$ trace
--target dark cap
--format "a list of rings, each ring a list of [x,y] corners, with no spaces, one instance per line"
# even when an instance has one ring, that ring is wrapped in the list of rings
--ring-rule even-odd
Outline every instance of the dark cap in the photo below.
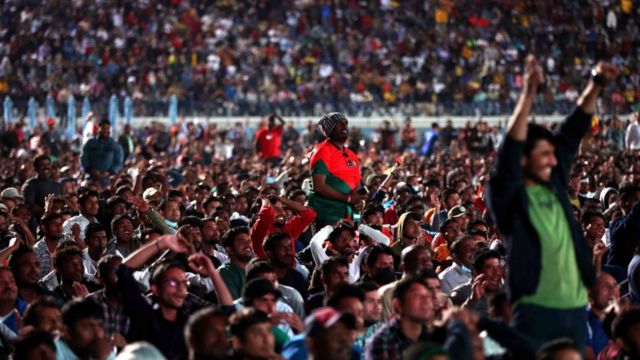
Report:
[[[247,282],[243,291],[243,301],[245,306],[249,306],[250,303],[255,299],[270,293],[279,298],[282,296],[281,292],[269,281],[265,279],[261,278],[257,278]]]
[[[317,336],[321,331],[330,327],[339,321],[342,321],[348,328],[353,330],[357,328],[357,322],[355,316],[349,313],[342,313],[331,307],[324,307],[316,310],[307,317],[304,324],[305,328],[304,330],[305,336]]]

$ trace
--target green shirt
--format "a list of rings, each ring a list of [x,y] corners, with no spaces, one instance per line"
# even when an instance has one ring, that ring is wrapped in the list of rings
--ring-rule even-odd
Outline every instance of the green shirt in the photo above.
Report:
[[[537,185],[526,188],[529,204],[529,217],[538,234],[541,247],[541,272],[537,289],[534,294],[523,296],[519,302],[526,304],[532,304],[557,309],[571,309],[586,306],[588,302],[587,293],[582,281],[577,263],[570,226],[561,204],[554,193],[546,185]]]
[[[236,266],[230,260],[219,267],[218,270],[232,296],[234,300],[240,298],[242,294],[243,287],[245,283],[245,270]]]

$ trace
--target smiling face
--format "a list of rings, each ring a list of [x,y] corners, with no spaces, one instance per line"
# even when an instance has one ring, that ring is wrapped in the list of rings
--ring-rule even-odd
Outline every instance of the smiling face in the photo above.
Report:
[[[522,163],[526,173],[532,177],[535,182],[541,181],[546,182],[550,180],[553,168],[557,165],[557,160],[555,154],[555,146],[547,140],[543,139],[537,141],[534,148],[530,152],[530,153],[523,158]]]
[[[163,306],[173,309],[180,309],[184,303],[187,296],[187,286],[186,273],[181,269],[176,267],[172,267],[167,269],[159,284],[157,285],[152,285],[151,289],[154,294],[158,297],[159,303]]]

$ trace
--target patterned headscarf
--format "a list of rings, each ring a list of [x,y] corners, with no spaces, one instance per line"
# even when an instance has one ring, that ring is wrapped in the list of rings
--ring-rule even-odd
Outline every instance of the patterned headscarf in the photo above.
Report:
[[[329,138],[329,136],[338,122],[346,119],[345,115],[339,112],[331,112],[333,113],[328,113],[322,116],[320,120],[317,125],[318,131],[327,138]]]

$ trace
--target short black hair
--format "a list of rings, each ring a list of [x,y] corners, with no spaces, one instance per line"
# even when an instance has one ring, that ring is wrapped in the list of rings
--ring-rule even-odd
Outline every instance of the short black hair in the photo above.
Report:
[[[581,217],[580,221],[583,226],[584,226],[588,225],[593,217],[600,217],[606,224],[606,220],[603,214],[599,211],[591,209],[589,209],[584,212]]]
[[[239,234],[243,233],[248,235],[250,232],[249,228],[245,226],[242,226],[238,227],[233,227],[229,229],[223,237],[222,242],[223,247],[228,248],[234,247],[233,246],[236,238]]]
[[[443,234],[445,233],[448,226],[452,223],[456,223],[456,221],[452,218],[447,218],[440,226],[439,231],[442,235]],[[433,216],[438,216],[438,214],[434,214]]]
[[[26,327],[28,325],[36,327],[40,319],[39,311],[44,308],[52,308],[61,309],[56,299],[51,296],[44,295],[37,298],[32,304],[28,306],[24,314],[23,322]]]
[[[500,255],[497,251],[491,250],[486,250],[476,254],[473,260],[473,266],[476,271],[476,272],[480,273],[481,272],[483,267],[486,260],[491,259],[496,259],[501,260],[501,256]]]
[[[82,206],[84,206],[87,201],[88,201],[90,197],[96,197],[96,199],[99,199],[99,195],[98,192],[89,190],[79,196],[79,204]]]
[[[245,283],[257,278],[260,274],[269,273],[273,273],[276,271],[273,267],[269,262],[262,260],[253,261],[248,264],[246,268]]]
[[[185,269],[181,263],[176,260],[164,260],[157,265],[153,270],[150,282],[151,285],[156,285],[156,286],[160,284],[164,278],[165,274],[168,270],[172,268],[176,268],[180,269],[184,271]]]
[[[250,307],[246,307],[238,311],[231,316],[230,321],[230,331],[233,336],[237,337],[243,341],[246,339],[245,335],[247,330],[251,327],[255,325],[266,323],[270,324],[270,320],[268,316],[263,312]]]
[[[40,224],[45,227],[49,225],[52,221],[63,218],[61,214],[56,212],[50,212],[43,215],[40,220]]]
[[[56,348],[53,337],[48,332],[35,332],[29,333],[23,337],[19,338],[14,344],[14,350],[13,359],[27,359],[32,352],[42,345],[46,346],[54,352],[56,351]]]
[[[442,191],[442,200],[445,201],[446,201],[448,197],[454,194],[458,194],[458,193],[455,189],[451,188],[447,188]]]
[[[384,209],[381,205],[375,204],[367,206],[363,211],[362,214],[362,219],[366,220],[369,217],[378,213],[384,213]]]
[[[527,136],[525,141],[524,152],[525,156],[529,156],[531,151],[532,151],[540,140],[547,140],[550,144],[555,144],[555,140],[552,132],[548,129],[540,125],[532,123],[528,123]]]
[[[573,340],[569,338],[560,338],[548,342],[543,345],[538,351],[536,358],[538,360],[553,360],[558,352],[566,350],[574,350],[580,352],[579,348]]]
[[[8,263],[9,267],[12,271],[15,278],[17,271],[17,267],[18,261],[23,255],[31,253],[35,253],[35,251],[30,247],[25,244],[21,244],[13,253],[10,258]]]
[[[459,251],[461,250],[461,246],[462,242],[468,239],[474,240],[475,241],[472,236],[472,235],[467,234],[463,234],[452,242],[450,249],[451,250],[451,254],[459,255]]]
[[[89,239],[91,237],[96,233],[103,231],[107,234],[107,230],[106,227],[101,224],[97,223],[91,223],[86,226],[85,231],[85,239]]]
[[[397,283],[393,292],[393,298],[399,300],[403,302],[406,294],[414,284],[418,284],[423,286],[428,289],[426,282],[422,278],[412,275],[408,275],[410,276],[406,276],[399,281]]]
[[[202,328],[206,323],[206,319],[217,317],[222,319],[226,322],[228,322],[226,314],[220,309],[213,306],[209,306],[204,308],[200,309],[192,314],[189,318],[184,328],[184,336],[188,346],[192,345],[191,342],[199,342],[200,340],[199,334],[202,332]]]
[[[115,233],[115,229],[118,223],[123,220],[128,219],[131,223],[133,226],[133,219],[127,214],[122,214],[114,217],[111,222],[111,229],[112,233]]]
[[[106,255],[102,256],[99,260],[97,264],[99,277],[100,275],[101,279],[103,279],[107,276],[108,268],[110,262],[115,260],[119,260],[122,261],[123,259],[121,256],[113,254],[108,254]]]
[[[355,284],[357,287],[365,293],[373,291],[376,291],[380,288],[376,284],[370,281],[362,281]]]
[[[338,226],[329,234],[328,239],[328,241],[333,244],[339,237],[342,232],[346,231],[350,232],[351,236],[355,236],[355,230],[351,227],[347,225],[343,224],[342,224]]]
[[[393,258],[394,254],[392,250],[389,246],[382,244],[376,244],[369,247],[365,255],[364,262],[371,269],[375,264],[379,256],[384,254],[389,255]],[[395,265],[395,258],[394,263]]]
[[[325,300],[325,305],[333,308],[338,309],[342,300],[346,298],[354,297],[363,302],[365,297],[364,291],[355,285],[346,283],[342,283],[333,288]]]
[[[332,257],[323,262],[320,267],[320,271],[322,276],[326,278],[333,271],[335,267],[340,266],[346,267],[348,270],[349,266],[349,263],[345,257],[339,256],[337,257]]]
[[[78,256],[82,258],[83,252],[81,248],[74,242],[69,241],[69,242],[62,243],[57,247],[55,252],[53,256],[53,264],[55,269],[59,269],[68,259],[74,256]]]
[[[640,192],[640,187],[632,184],[628,184],[621,187],[618,193],[618,197],[620,201],[625,202],[631,199],[636,193]]]
[[[102,307],[90,298],[80,299],[72,300],[64,305],[62,309],[62,323],[72,329],[78,321],[88,318],[104,319],[104,313]]]
[[[51,161],[50,157],[46,155],[39,155],[35,157],[33,161],[33,167],[37,170],[41,162],[46,160]]]
[[[612,325],[613,333],[613,339],[621,339],[625,342],[629,342],[630,338],[629,330],[634,326],[640,323],[640,309],[637,308],[625,311],[618,315],[618,317],[614,320]]]
[[[277,243],[282,240],[286,239],[291,242],[291,235],[287,233],[283,232],[276,232],[271,234],[264,240],[264,241],[262,245],[265,252],[273,252]]]
[[[199,218],[196,216],[191,215],[183,217],[177,223],[178,228],[184,225],[188,225],[202,229],[204,224],[204,222]]]

